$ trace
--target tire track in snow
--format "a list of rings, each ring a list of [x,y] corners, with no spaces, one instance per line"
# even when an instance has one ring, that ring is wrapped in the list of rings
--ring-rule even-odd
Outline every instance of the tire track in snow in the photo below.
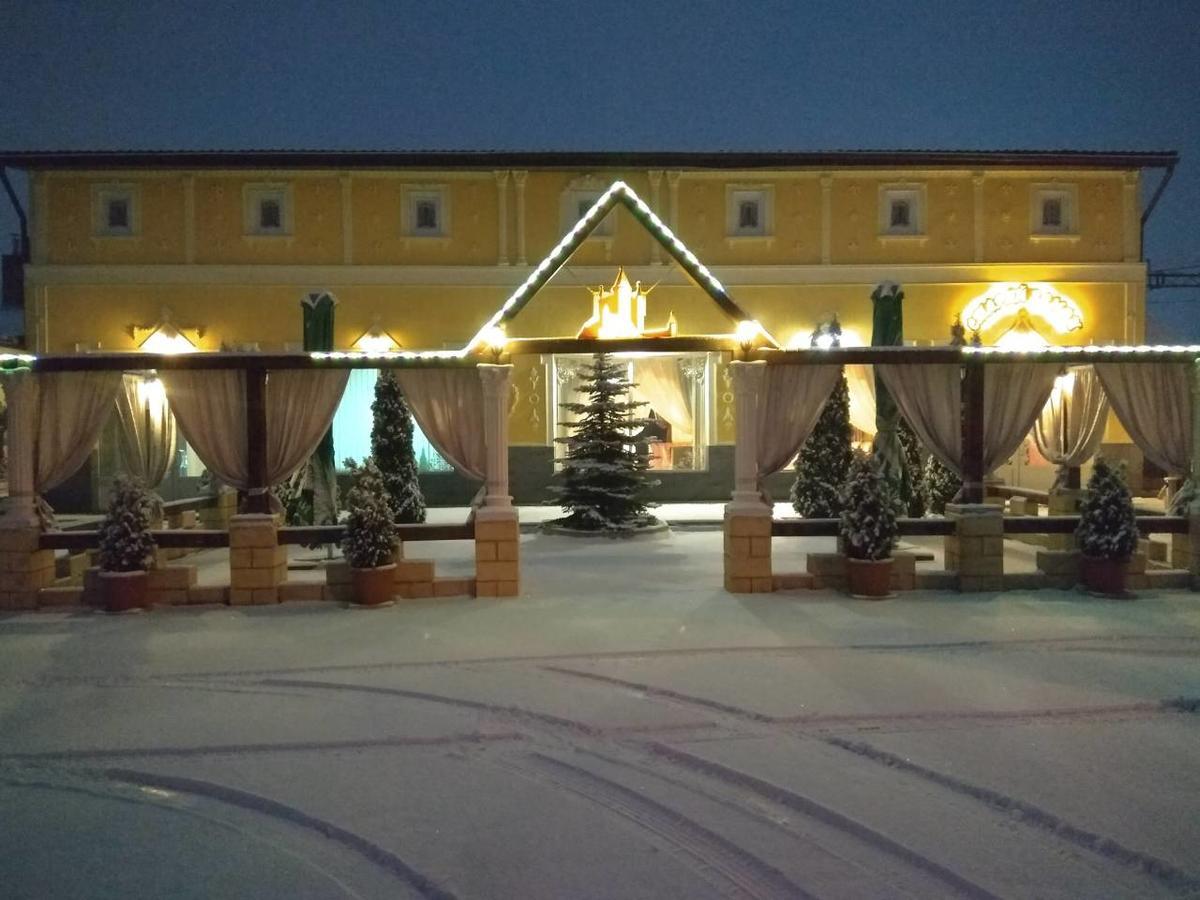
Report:
[[[167,758],[182,758],[215,755],[237,755],[370,749],[437,746],[525,740],[526,735],[516,732],[470,732],[428,737],[398,737],[332,741],[261,743],[192,746],[93,748],[7,753],[0,753],[0,761],[26,762],[41,761],[79,761],[122,757]]]
[[[866,743],[832,737],[824,739],[826,743],[872,761],[921,778],[959,795],[968,797],[1015,818],[1019,822],[1045,831],[1074,846],[1139,872],[1176,891],[1190,893],[1200,891],[1200,878],[1162,859],[1125,846],[1113,838],[1093,832],[1071,823],[1041,807],[993,790],[920,765]]]
[[[610,779],[550,756],[535,751],[519,760],[493,760],[495,764],[583,797],[632,822],[655,835],[689,858],[703,876],[720,888],[734,888],[740,896],[764,900],[771,898],[811,898],[815,897],[793,882],[783,873],[743,848],[678,812]]]
[[[456,896],[388,850],[349,830],[274,800],[213,782],[177,776],[162,775],[129,769],[114,768],[100,771],[106,778],[134,785],[196,795],[262,814],[317,833],[355,852],[408,884],[422,896],[434,900],[456,900]]]
[[[977,900],[999,900],[997,895],[948,868],[866,825],[808,797],[748,774],[660,743],[651,742],[646,745],[655,755],[732,787],[747,791],[853,837],[877,851],[885,853],[934,878],[960,895]]]

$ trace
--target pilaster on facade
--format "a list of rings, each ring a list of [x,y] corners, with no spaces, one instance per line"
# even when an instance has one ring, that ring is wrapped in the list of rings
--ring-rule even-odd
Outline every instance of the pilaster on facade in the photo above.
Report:
[[[984,176],[982,172],[977,171],[972,174],[973,194],[973,260],[977,263],[982,262],[984,258]]]
[[[184,199],[184,253],[185,263],[190,265],[196,263],[196,236],[195,213],[195,176],[190,173],[185,175],[183,183]]]
[[[1123,257],[1126,262],[1137,262],[1141,255],[1141,233],[1140,206],[1138,197],[1139,177],[1138,172],[1129,172],[1124,175],[1122,208],[1123,222]]]
[[[655,212],[661,214],[661,185],[664,172],[660,170],[649,170],[647,174],[651,190],[650,205]],[[656,240],[650,240],[651,250],[650,261],[652,265],[663,265],[662,245]]]
[[[821,260],[823,265],[829,265],[831,261],[832,235],[832,176],[828,173],[823,173],[820,177],[821,195]]]
[[[667,177],[669,196],[669,224],[672,230],[678,233],[679,229],[679,184],[682,173],[678,170],[670,170],[666,172]]]
[[[504,266],[509,265],[508,250],[508,182],[510,175],[510,170],[495,170],[494,175],[497,187],[497,247],[497,265]]]
[[[513,177],[516,193],[517,265],[527,265],[526,238],[526,216],[525,187],[528,174],[527,170],[513,170]]]
[[[343,257],[343,263],[350,266],[353,261],[353,243],[354,239],[353,228],[352,186],[351,176],[347,171],[340,175],[341,199],[341,206]]]

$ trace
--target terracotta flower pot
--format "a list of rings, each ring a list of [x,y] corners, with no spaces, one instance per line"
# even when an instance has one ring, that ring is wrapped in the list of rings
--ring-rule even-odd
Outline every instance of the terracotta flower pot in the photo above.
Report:
[[[103,571],[99,572],[103,606],[105,611],[114,613],[127,612],[135,609],[148,608],[148,572],[139,570],[131,572],[111,572]]]
[[[1081,556],[1080,567],[1082,580],[1087,590],[1100,594],[1123,597],[1126,593],[1126,579],[1129,560],[1116,560],[1098,557],[1085,556]]]
[[[866,560],[847,558],[846,564],[849,592],[853,596],[871,599],[883,599],[891,596],[891,579],[894,559]]]
[[[378,606],[392,602],[395,592],[395,562],[383,566],[368,568],[352,568],[352,585],[356,604],[363,606]]]

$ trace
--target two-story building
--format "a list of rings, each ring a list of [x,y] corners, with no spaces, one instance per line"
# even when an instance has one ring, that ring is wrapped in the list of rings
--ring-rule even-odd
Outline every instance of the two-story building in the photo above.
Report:
[[[29,261],[24,270],[26,347],[53,353],[169,347],[195,351],[301,349],[301,300],[325,292],[336,299],[335,345],[340,348],[461,348],[614,180],[624,180],[718,278],[732,297],[781,344],[807,343],[836,314],[847,342],[871,342],[871,290],[882,280],[904,285],[904,339],[919,344],[944,343],[957,315],[987,343],[1010,340],[1073,344],[1138,343],[1144,338],[1146,273],[1140,236],[1151,202],[1143,198],[1143,172],[1173,167],[1174,152],[929,151],[689,153],[493,152],[3,152],[0,165],[29,173]],[[617,207],[588,238],[546,288],[506,326],[508,337],[575,336],[624,271],[648,326],[673,321],[679,334],[729,333],[728,318],[627,211]],[[630,371],[667,433],[655,456],[663,500],[726,497],[731,483],[732,394],[721,353],[630,355]],[[554,436],[564,433],[558,404],[571,396],[578,355],[517,354],[510,424],[513,487],[518,501],[543,498],[553,470]],[[355,373],[334,425],[339,457],[366,453],[372,372]],[[425,449],[431,499],[462,501],[472,492]],[[1052,470],[1021,453],[1002,475],[1043,487]],[[1114,421],[1107,434],[1110,452],[1141,459]],[[183,451],[173,492],[200,464]],[[106,470],[104,450],[83,476],[96,481]],[[859,407],[855,424],[869,431],[871,411]],[[854,392],[860,407],[871,402],[864,381]]]

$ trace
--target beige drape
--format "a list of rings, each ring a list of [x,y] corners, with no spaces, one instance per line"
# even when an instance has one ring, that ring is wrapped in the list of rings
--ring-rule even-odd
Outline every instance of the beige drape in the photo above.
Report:
[[[476,368],[398,369],[396,375],[405,398],[420,429],[436,450],[462,474],[475,480],[484,480],[486,476],[486,448],[484,430],[482,382]]]
[[[51,490],[77,471],[90,454],[112,410],[122,377],[120,372],[63,372],[37,374],[34,381],[36,393],[35,410],[37,421],[35,426],[36,444],[34,455],[34,489],[39,494]]]
[[[637,359],[634,363],[635,400],[646,402],[659,416],[671,424],[671,443],[692,443],[695,430],[690,388],[683,375],[677,357],[649,357]],[[643,409],[638,415],[646,414]]]
[[[923,365],[887,363],[876,367],[903,414],[927,449],[947,467],[961,476],[961,369],[957,364],[937,364]],[[995,364],[984,366],[984,424],[983,468],[986,475],[1007,460],[1025,439],[1046,402],[1058,370],[1054,364]]]
[[[1121,423],[1147,458],[1169,475],[1186,476],[1190,473],[1193,428],[1189,381],[1191,364],[1186,362],[1098,363],[1095,368],[1115,412]]]
[[[759,402],[757,425],[757,466],[760,479],[781,470],[792,460],[811,432],[841,373],[841,367],[830,365],[768,365],[764,375],[763,392]]]
[[[855,429],[868,435],[874,435],[876,430],[875,381],[872,365],[866,364],[851,364],[845,366],[849,397],[849,416],[851,424]]]
[[[162,371],[169,402],[184,437],[211,472],[224,483],[243,490],[251,487],[250,481],[244,370]],[[349,376],[349,370],[279,370],[268,374],[265,401],[267,444],[267,481],[270,486],[287,478],[311,455],[333,419]]]
[[[1097,374],[1091,366],[1071,367],[1057,378],[1053,389],[1035,424],[1034,435],[1039,452],[1050,462],[1058,466],[1054,487],[1066,485],[1067,469],[1080,466],[1094,455],[1102,439],[1109,408],[1108,401]]]
[[[902,414],[916,433],[921,442],[944,466],[961,476],[961,367],[957,364],[936,364],[922,365],[895,363],[879,363],[874,367],[895,400]]]
[[[116,396],[116,407],[120,425],[119,442],[122,457],[126,470],[152,490],[161,483],[169,471],[176,448],[176,422],[167,404],[164,385],[156,377],[137,374],[125,374]]]

